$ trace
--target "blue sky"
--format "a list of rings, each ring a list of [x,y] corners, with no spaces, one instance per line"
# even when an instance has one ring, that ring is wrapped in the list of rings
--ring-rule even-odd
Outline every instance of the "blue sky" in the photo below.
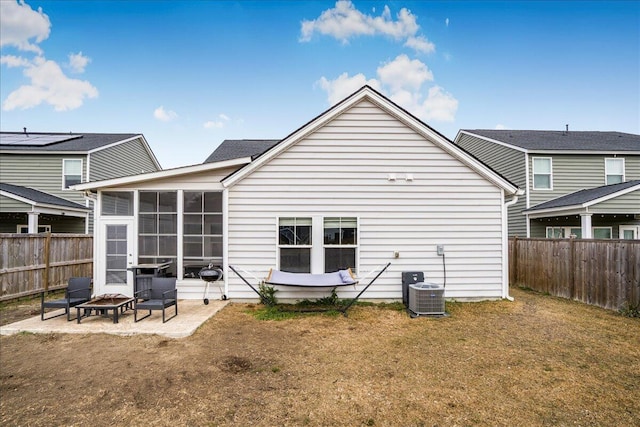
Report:
[[[460,128],[550,129],[607,130],[640,133],[640,2],[449,1],[435,2],[391,1],[225,1],[20,1],[0,0],[1,77],[0,81],[1,125],[2,131],[81,132],[143,133],[164,168],[201,163],[224,139],[281,139],[366,83],[371,85],[452,140]]]

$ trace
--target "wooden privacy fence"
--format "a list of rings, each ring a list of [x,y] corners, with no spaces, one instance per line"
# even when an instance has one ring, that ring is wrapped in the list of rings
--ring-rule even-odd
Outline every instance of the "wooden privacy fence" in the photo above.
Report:
[[[83,234],[7,234],[1,233],[0,238],[0,301],[38,293],[46,289],[56,289],[65,287],[70,277],[93,277],[93,236]]]
[[[529,239],[511,238],[509,242],[509,280],[511,285],[524,286],[537,291],[575,300],[609,309],[618,310],[628,305],[635,306],[640,305],[640,241],[636,240],[549,239]]]

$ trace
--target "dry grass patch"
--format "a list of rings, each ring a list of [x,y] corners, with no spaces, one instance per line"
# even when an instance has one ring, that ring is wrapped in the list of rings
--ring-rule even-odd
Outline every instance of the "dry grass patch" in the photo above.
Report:
[[[0,419],[3,425],[72,425],[151,424],[157,425],[360,426],[451,426],[640,425],[640,320],[581,304],[513,289],[516,302],[447,303],[451,317],[410,319],[404,312],[379,306],[354,306],[347,316],[306,315],[284,320],[258,320],[254,315],[262,306],[231,303],[190,337],[175,341],[153,336],[122,337],[103,335],[21,335],[1,338]]]

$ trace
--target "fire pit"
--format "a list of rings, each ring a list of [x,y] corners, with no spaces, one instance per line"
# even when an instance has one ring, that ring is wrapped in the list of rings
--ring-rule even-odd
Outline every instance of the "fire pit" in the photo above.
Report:
[[[81,323],[81,318],[90,316],[93,311],[107,316],[110,309],[113,313],[113,323],[118,323],[119,314],[123,313],[126,309],[131,309],[134,299],[121,294],[106,294],[97,297],[85,303],[76,306],[77,312],[77,323]],[[84,313],[81,317],[80,311],[83,309]]]

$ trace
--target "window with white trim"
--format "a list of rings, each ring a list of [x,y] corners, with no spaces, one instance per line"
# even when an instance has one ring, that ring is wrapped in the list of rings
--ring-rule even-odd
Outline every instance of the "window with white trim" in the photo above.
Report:
[[[68,189],[70,186],[82,183],[82,159],[63,159],[63,189]]]
[[[619,238],[622,239],[640,239],[640,226],[634,225],[620,225],[619,228]]]
[[[284,217],[279,219],[278,237],[279,259],[279,269],[283,271],[303,273],[311,273],[312,227],[312,218],[306,217]]]
[[[582,232],[581,227],[554,227],[548,226],[550,227],[546,227],[546,234],[547,238],[570,238],[568,237],[577,238],[582,238]]]
[[[328,217],[324,219],[324,272],[332,272],[350,268],[355,271],[356,265],[357,235],[357,218],[353,217]]]
[[[106,216],[133,216],[133,192],[126,192],[128,191],[118,192],[105,191],[101,193],[101,215]]]
[[[612,227],[593,227],[592,230],[592,235],[594,239],[611,239],[612,237]]]
[[[533,190],[548,190],[552,189],[552,158],[537,157],[532,158],[533,170]]]
[[[546,238],[567,238],[571,237],[576,238],[582,238],[582,231],[580,227],[554,227],[550,226],[546,228]],[[597,239],[612,239],[612,227],[592,227],[592,238]]]
[[[24,233],[29,233],[29,229],[28,225],[27,225],[22,224],[17,226],[17,233],[26,234]],[[51,225],[38,225],[38,233],[42,233],[51,232]]]
[[[177,191],[139,191],[138,240],[138,264],[151,264],[171,262],[168,272],[170,276],[176,276],[177,247]]]
[[[222,192],[183,191],[183,273],[185,278],[192,277],[198,277],[199,270],[211,263],[220,267],[223,263],[223,227]]]
[[[615,184],[624,182],[624,177],[625,165],[624,158],[605,158],[605,185]]]

